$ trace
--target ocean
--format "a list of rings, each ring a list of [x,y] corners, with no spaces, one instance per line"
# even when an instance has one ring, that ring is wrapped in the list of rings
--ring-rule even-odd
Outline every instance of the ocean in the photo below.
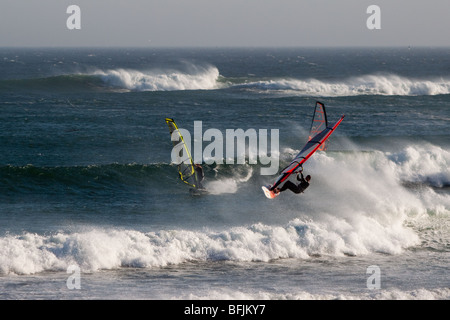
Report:
[[[0,58],[0,300],[64,299],[235,300],[449,300],[450,292],[450,48],[413,48],[404,48],[84,48],[1,48]],[[263,176],[261,169],[269,166],[261,159],[252,163],[250,148],[243,164],[225,154],[216,162],[202,158],[207,194],[194,196],[178,177],[177,167],[171,161],[172,146],[165,117],[173,118],[180,127],[192,133],[194,146],[195,125],[201,121],[203,133],[210,129],[225,134],[228,129],[255,129],[257,133],[278,131],[278,148],[273,153],[279,161],[275,174]],[[300,195],[287,191],[271,201],[265,197],[260,187],[274,182],[278,174],[306,144],[316,101],[325,103],[329,123],[346,116],[329,140],[328,150],[316,152],[302,167],[312,178],[310,187]],[[212,143],[200,135],[200,152]]]

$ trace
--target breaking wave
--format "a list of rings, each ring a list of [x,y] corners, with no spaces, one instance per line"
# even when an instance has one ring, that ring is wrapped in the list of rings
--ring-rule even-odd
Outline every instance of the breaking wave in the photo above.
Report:
[[[119,69],[103,71],[95,71],[94,75],[99,76],[107,85],[131,91],[165,91],[188,90],[206,90],[217,89],[219,86],[218,81],[219,75],[219,71],[215,66],[203,67],[191,66],[189,72],[173,70],[155,71],[142,71],[127,69]]]
[[[50,270],[54,271],[67,269],[71,264],[76,264],[85,272],[93,272],[105,269],[115,269],[123,267],[145,268],[150,267],[159,267],[191,261],[244,261],[267,262],[275,259],[292,258],[306,259],[314,255],[338,255],[364,253],[369,249],[393,253],[399,252],[402,246],[416,244],[417,240],[412,233],[399,234],[396,226],[386,234],[394,239],[391,247],[387,247],[385,242],[377,245],[377,241],[371,241],[373,234],[368,234],[364,241],[371,242],[367,247],[361,247],[352,243],[353,232],[348,233],[342,224],[334,227],[299,219],[295,219],[284,226],[270,226],[260,223],[245,227],[235,227],[221,231],[163,230],[156,232],[144,232],[133,230],[109,229],[95,228],[91,230],[73,233],[59,233],[52,235],[41,235],[30,233],[19,235],[10,235],[0,238],[0,274],[31,274]],[[378,232],[376,225],[372,231]]]
[[[439,79],[413,79],[391,74],[387,75],[367,75],[336,81],[326,81],[315,79],[275,79],[245,83],[238,85],[251,91],[266,92],[277,92],[303,96],[333,97],[348,96],[371,95],[382,95],[389,96],[393,95],[406,96],[433,95],[450,94],[450,79],[441,78]]]
[[[65,270],[72,264],[79,265],[84,272],[94,272],[102,269],[163,267],[192,261],[205,262],[211,261],[264,262],[285,258],[306,259],[317,256],[357,256],[380,252],[394,255],[399,254],[412,247],[429,248],[434,251],[449,252],[448,227],[450,208],[450,197],[444,190],[449,184],[450,152],[439,147],[425,144],[406,147],[393,154],[379,151],[357,152],[317,153],[309,163],[308,170],[313,176],[314,182],[307,198],[286,194],[287,202],[267,202],[262,205],[251,203],[251,210],[261,211],[260,222],[210,229],[206,228],[172,227],[166,230],[136,230],[112,227],[93,227],[72,232],[63,231],[50,234],[38,234],[27,232],[20,234],[6,234],[0,237],[0,274],[31,274],[51,270]],[[131,164],[65,168],[7,167],[0,168],[7,185],[34,185],[41,188],[46,185],[54,192],[66,189],[93,192],[115,188],[131,188],[164,176],[175,176],[175,169],[169,165],[141,165]],[[238,175],[234,175],[232,166],[213,168],[206,166],[206,171],[219,170],[219,176],[212,180],[208,174],[213,200],[219,194],[234,193],[245,188],[262,196],[260,191],[261,179],[252,167],[242,166],[243,171]],[[274,224],[264,220],[271,205],[276,205],[281,211],[270,214],[286,215],[291,212],[296,215],[286,221]],[[173,182],[157,186],[163,193],[168,187],[173,192]],[[228,214],[238,216],[247,210],[233,212],[230,204]],[[9,189],[8,194],[23,193],[23,189]],[[301,200],[301,213],[297,210]]]
[[[179,70],[151,70],[145,71],[121,68],[106,70],[99,70],[51,76],[42,78],[26,79],[4,80],[0,81],[0,90],[45,90],[69,92],[78,91],[106,91],[121,92],[162,91],[193,90],[207,90],[218,89],[221,85],[219,78],[219,71],[216,67],[210,66],[205,67],[193,66],[187,66],[185,71]]]
[[[377,74],[346,78],[332,81],[328,81],[311,78],[307,79],[289,78],[264,78],[259,80],[254,78],[228,78],[220,74],[219,69],[210,65],[206,66],[188,65],[178,69],[166,69],[140,70],[121,68],[105,70],[100,69],[42,78],[30,79],[4,80],[0,81],[0,89],[9,90],[13,89],[19,90],[86,91],[104,91],[123,92],[205,90],[230,89],[259,94],[278,94],[291,96],[336,97],[373,95],[398,96],[443,95],[450,94],[450,79],[446,78],[415,79],[392,74],[381,75]]]

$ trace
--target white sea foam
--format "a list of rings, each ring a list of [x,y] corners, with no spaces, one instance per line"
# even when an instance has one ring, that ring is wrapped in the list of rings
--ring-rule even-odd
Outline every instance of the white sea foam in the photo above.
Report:
[[[428,289],[419,288],[421,289],[409,290],[392,289],[386,290],[377,290],[373,292],[359,293],[352,294],[346,293],[313,293],[306,291],[301,291],[289,293],[277,293],[260,291],[256,292],[239,291],[223,289],[219,290],[211,290],[204,294],[190,294],[186,296],[180,296],[172,297],[172,299],[208,300],[448,300],[450,297],[450,288]]]
[[[210,66],[206,67],[190,66],[189,71],[169,70],[155,70],[141,71],[129,69],[114,69],[105,71],[101,70],[96,71],[92,74],[100,77],[107,85],[121,89],[132,91],[164,91],[187,90],[207,90],[216,89],[220,86],[217,81],[219,77],[219,71],[216,67]]]
[[[236,171],[232,177],[225,177],[217,178],[211,181],[211,180],[205,183],[206,188],[210,194],[216,195],[228,193],[235,193],[238,191],[239,187],[242,183],[246,182],[252,177],[253,171],[251,166],[245,165],[244,168],[248,170],[242,174]],[[216,173],[220,170],[220,165],[215,169]]]
[[[450,152],[441,147],[428,144],[421,146],[410,146],[396,153],[390,154],[388,157],[398,164],[398,172],[400,179],[412,182],[420,182],[429,184],[436,187],[441,187],[450,185]]]
[[[50,235],[27,233],[20,235],[6,235],[0,238],[0,274],[31,274],[49,270],[64,270],[71,264],[78,264],[84,272],[125,267],[159,267],[191,261],[268,261],[287,258],[306,259],[316,255],[336,257],[348,255],[365,255],[377,252],[396,255],[402,253],[407,248],[420,245],[431,246],[438,250],[448,250],[448,219],[450,215],[450,196],[446,193],[439,194],[426,184],[413,189],[403,186],[404,180],[428,181],[427,175],[435,176],[443,172],[448,173],[450,157],[447,151],[431,145],[409,146],[395,153],[372,152],[328,153],[317,152],[308,162],[308,172],[314,177],[305,197],[289,193],[281,195],[288,201],[279,202],[280,216],[295,212],[297,217],[283,224],[256,223],[217,230],[198,230],[178,229],[149,232],[112,228],[98,228],[70,233],[62,232]],[[230,187],[228,180],[219,180],[215,193],[235,192],[233,188],[250,181],[251,173],[229,178],[234,184]],[[267,212],[260,206],[262,217],[273,212]],[[417,157],[416,152],[430,155],[427,157]],[[420,164],[423,176],[416,175]]]
[[[270,226],[263,224],[256,224],[246,227],[235,227],[219,232],[206,231],[174,230],[144,233],[132,230],[98,229],[70,234],[63,233],[47,236],[27,233],[21,236],[9,235],[0,239],[0,270],[2,274],[31,274],[47,270],[63,270],[73,263],[79,265],[84,272],[91,272],[103,269],[114,269],[122,267],[159,267],[191,261],[216,261],[220,260],[241,261],[267,261],[284,258],[296,258],[307,259],[312,255],[327,255],[364,254],[371,250],[395,253],[404,247],[415,243],[397,226],[388,231],[373,221],[362,222],[356,229],[343,219],[334,219],[332,223],[326,224],[296,219],[284,226]]]
[[[123,68],[106,70],[97,70],[91,74],[99,77],[108,85],[120,89],[130,91],[164,91],[187,90],[208,90],[231,87],[242,88],[257,92],[271,92],[307,96],[325,97],[330,96],[384,95],[388,96],[393,95],[408,96],[450,94],[450,79],[443,78],[421,79],[410,78],[393,74],[371,74],[334,81],[325,81],[312,78],[307,79],[285,78],[279,78],[235,84],[224,77],[223,81],[219,81],[220,72],[216,66],[202,66],[190,65],[182,70],[169,69],[163,70],[136,70]]]
[[[387,75],[366,75],[357,77],[353,77],[338,81],[328,81],[318,80],[313,78],[309,79],[276,79],[253,82],[241,85],[251,90],[267,92],[273,91],[278,92],[304,96],[315,96],[322,97],[372,95],[397,95],[406,96],[427,95],[450,94],[450,79],[441,78],[437,79],[414,79],[391,74]]]

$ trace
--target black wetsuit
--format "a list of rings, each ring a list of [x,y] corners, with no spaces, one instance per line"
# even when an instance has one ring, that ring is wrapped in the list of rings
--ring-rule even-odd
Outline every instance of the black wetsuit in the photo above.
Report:
[[[204,172],[202,167],[198,166],[196,166],[195,169],[198,182],[198,187],[199,189],[203,189],[204,188],[202,184],[202,182],[204,178]]]
[[[305,180],[302,173],[300,173],[301,177],[300,178],[297,174],[297,180],[302,182],[297,185],[294,183],[290,181],[286,181],[282,188],[281,187],[280,192],[287,190],[285,189],[289,189],[293,192],[297,194],[301,193],[309,186],[309,182]]]

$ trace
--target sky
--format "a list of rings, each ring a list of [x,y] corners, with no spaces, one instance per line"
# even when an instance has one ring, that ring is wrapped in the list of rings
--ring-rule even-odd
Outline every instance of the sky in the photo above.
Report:
[[[277,47],[414,46],[450,46],[450,0],[266,0],[76,0],[0,0],[0,47]],[[80,9],[79,21],[81,29],[68,29],[67,20],[74,18],[66,9],[71,5],[77,5]],[[367,20],[373,18],[373,13],[366,13],[370,5],[377,5],[380,9],[377,18],[381,29],[368,29]]]

